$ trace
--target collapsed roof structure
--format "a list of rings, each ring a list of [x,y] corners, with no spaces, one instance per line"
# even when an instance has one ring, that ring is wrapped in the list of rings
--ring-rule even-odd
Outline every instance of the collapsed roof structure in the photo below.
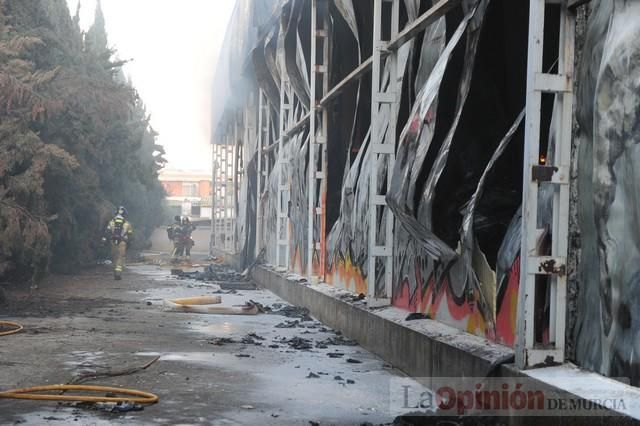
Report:
[[[268,264],[368,296],[370,306],[390,303],[517,349],[519,367],[527,367],[549,359],[570,360],[606,375],[640,381],[640,370],[633,356],[637,344],[640,264],[640,208],[637,202],[638,111],[640,4],[618,0],[585,1],[427,0],[239,0],[227,33],[214,87],[213,158],[216,187],[212,247],[243,254],[247,264],[262,253]],[[580,20],[578,52],[583,54],[574,73],[575,20]]]

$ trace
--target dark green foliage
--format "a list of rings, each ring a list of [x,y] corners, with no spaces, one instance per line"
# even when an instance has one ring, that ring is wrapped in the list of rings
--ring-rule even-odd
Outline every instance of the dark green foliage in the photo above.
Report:
[[[96,22],[85,36],[80,32],[77,19],[70,16],[65,0],[0,0],[0,280],[39,280],[51,265],[54,270],[66,271],[94,260],[103,228],[118,204],[127,205],[136,234],[135,244],[141,246],[162,217],[163,191],[156,175],[164,163],[164,150],[156,144],[156,133],[151,127],[143,104],[135,91],[123,77],[119,62],[112,59],[113,53],[108,47],[102,12],[96,11]]]

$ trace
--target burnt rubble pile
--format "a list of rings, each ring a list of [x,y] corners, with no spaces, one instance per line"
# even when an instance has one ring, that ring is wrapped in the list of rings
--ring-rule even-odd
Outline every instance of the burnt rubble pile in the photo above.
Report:
[[[225,266],[214,264],[210,264],[202,271],[186,272],[180,269],[172,269],[171,274],[183,279],[192,279],[198,281],[206,281],[215,282],[219,281],[226,282],[244,282],[248,283],[249,279],[231,268]]]

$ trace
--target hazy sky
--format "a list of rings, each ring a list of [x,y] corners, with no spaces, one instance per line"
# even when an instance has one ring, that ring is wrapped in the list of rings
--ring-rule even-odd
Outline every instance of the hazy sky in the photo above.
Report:
[[[120,59],[134,59],[125,68],[125,73],[129,75],[144,101],[151,116],[151,124],[160,134],[158,140],[165,148],[169,162],[167,168],[178,168],[200,170],[210,170],[210,111],[212,87],[218,55],[235,0],[102,0],[110,46],[117,49]],[[96,0],[81,0],[81,27],[86,31],[93,21]],[[75,12],[78,0],[67,0],[72,16]]]

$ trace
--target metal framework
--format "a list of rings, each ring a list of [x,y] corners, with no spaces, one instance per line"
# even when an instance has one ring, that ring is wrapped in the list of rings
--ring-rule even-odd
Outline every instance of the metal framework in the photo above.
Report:
[[[516,364],[520,369],[553,360],[560,363],[564,361],[566,298],[566,264],[568,243],[569,176],[571,151],[575,28],[575,17],[565,0],[561,2],[558,70],[558,74],[543,73],[542,67],[544,40],[544,28],[545,6],[558,1],[544,0],[530,0],[527,84],[523,194],[523,224],[521,244],[521,269],[518,314],[518,337],[516,347]],[[555,94],[555,113],[558,114],[555,138],[554,154],[548,165],[539,165],[540,147],[541,103],[543,93]],[[537,228],[538,196],[542,182],[553,184],[554,188],[551,237],[551,256],[543,256],[538,249],[538,236],[544,231]],[[535,310],[539,302],[536,298],[536,276],[549,275],[550,289],[549,345],[544,345],[535,338]]]
[[[213,252],[216,245],[216,178],[216,147],[214,144],[211,148],[211,220],[209,242],[209,256],[213,256]]]
[[[289,159],[286,155],[285,144],[289,137],[288,130],[292,126],[294,114],[293,110],[294,106],[293,91],[290,81],[284,72],[281,79],[280,98],[279,133],[277,163],[278,163],[277,197],[276,260],[276,266],[288,270],[290,258],[290,239],[289,216],[290,180],[288,174],[285,172],[289,170]],[[283,70],[286,65],[282,64]]]
[[[212,159],[213,163],[212,178],[212,224],[211,253],[215,247],[230,252],[235,252],[235,227],[238,183],[242,175],[242,143],[238,138],[238,124],[235,118],[221,138],[222,143],[214,144],[212,148],[213,152]]]
[[[267,96],[262,89],[259,89],[258,96],[258,122],[257,145],[256,190],[256,240],[255,255],[258,256],[263,246],[263,238],[264,216],[262,202],[263,196],[268,188],[269,164],[268,153],[264,151],[265,146],[269,146],[271,125],[270,112],[270,107]]]
[[[229,158],[229,173],[231,176],[231,183],[232,185],[231,192],[230,221],[230,240],[229,238],[227,249],[233,252],[236,252],[236,234],[237,230],[235,225],[237,214],[236,216],[238,201],[238,166],[240,160],[238,154],[241,141],[239,137],[239,124],[238,115],[236,112],[234,119],[232,138],[233,138],[229,147],[231,154],[231,158]]]
[[[212,184],[211,193],[212,204],[211,213],[211,232],[209,252],[210,256],[214,256],[214,250],[217,246],[217,237],[218,233],[217,228],[217,183],[216,185],[217,177],[217,170],[218,166],[217,155],[217,145],[212,143],[212,179],[211,186]]]
[[[310,135],[308,177],[308,227],[307,272],[310,282],[324,281],[325,276],[326,216],[327,155],[328,109],[319,102],[329,90],[329,52],[331,40],[330,35],[331,31],[328,16],[328,0],[312,0],[311,33],[311,81],[310,120],[309,129]],[[318,262],[318,268],[314,272],[314,260],[317,256]],[[316,223],[319,233],[316,238]]]
[[[272,150],[277,149],[284,154],[284,145],[292,135],[308,124],[310,129],[308,212],[307,274],[312,282],[325,279],[325,222],[326,214],[324,200],[326,189],[327,157],[326,153],[328,112],[330,104],[347,86],[363,77],[367,72],[372,71],[372,123],[379,123],[381,118],[380,108],[390,108],[390,119],[386,132],[379,133],[380,129],[373,126],[371,136],[374,159],[370,176],[370,224],[378,224],[384,218],[383,235],[378,235],[377,226],[371,226],[369,235],[368,298],[370,306],[383,305],[390,303],[393,269],[393,236],[394,218],[388,211],[385,215],[386,203],[384,195],[377,192],[378,182],[377,173],[372,173],[379,161],[386,161],[391,169],[395,160],[396,124],[399,92],[397,70],[397,49],[411,40],[432,23],[460,4],[462,0],[442,0],[399,32],[399,20],[400,0],[374,0],[374,17],[373,56],[366,59],[334,87],[329,87],[329,73],[330,25],[327,19],[328,0],[313,0],[311,4],[311,104],[308,112],[302,115],[302,108],[298,109],[300,117],[295,122],[294,109],[296,99],[286,74],[281,77],[280,94],[280,115],[278,143],[265,147],[264,142],[269,129],[259,124],[259,151],[265,156],[260,159],[261,169],[258,192],[268,189],[262,182],[268,175],[268,170],[262,164]],[[276,264],[288,270],[290,257],[290,236],[288,210],[289,198],[289,178],[284,172],[290,161],[283,155],[278,155],[279,168],[278,179],[277,245]],[[390,40],[382,40],[383,17],[382,12],[383,2],[391,2]],[[376,294],[376,261],[382,257],[385,264],[384,287],[382,294]],[[384,88],[381,71],[384,60],[389,61],[390,79]],[[266,120],[269,108],[263,109],[267,97],[261,92],[261,100],[263,107],[259,107],[259,119]],[[260,208],[256,228],[261,235],[264,224]],[[313,268],[313,258],[317,252],[319,265],[316,272]],[[260,237],[256,239],[256,254],[263,243]],[[314,225],[319,222],[320,235],[315,236]],[[315,146],[319,147],[319,158],[316,157]]]
[[[223,145],[217,144],[213,144],[213,171],[212,194],[212,226],[214,230],[213,237],[212,236],[213,247],[221,248],[223,244],[224,226],[223,220],[224,204],[224,191],[223,182],[221,178]]]
[[[386,206],[384,186],[377,174],[381,162],[387,162],[387,170],[392,170],[395,159],[397,115],[400,94],[397,53],[399,48],[441,17],[461,4],[461,0],[442,0],[399,31],[400,0],[374,0],[373,55],[364,60],[333,88],[329,84],[331,26],[328,11],[329,0],[311,0],[311,47],[310,104],[307,109],[296,96],[285,71],[280,82],[280,105],[269,105],[266,94],[261,90],[257,93],[257,117],[256,256],[264,246],[265,223],[262,202],[267,191],[273,152],[278,172],[276,178],[277,201],[276,266],[285,270],[290,270],[290,231],[289,216],[291,159],[285,154],[285,144],[305,126],[309,126],[308,188],[307,273],[311,282],[325,279],[325,230],[327,177],[327,126],[331,104],[347,86],[359,80],[368,72],[372,72],[371,137],[371,154],[369,189],[369,260],[367,272],[369,307],[390,303],[393,272],[393,241],[394,219]],[[569,171],[573,96],[573,70],[575,22],[570,6],[583,0],[531,0],[529,35],[523,198],[523,223],[516,363],[522,368],[543,362],[550,356],[558,362],[564,361],[566,278],[566,262],[568,239]],[[221,222],[225,237],[229,232],[227,217],[228,174],[232,174],[237,183],[240,179],[240,163],[228,170],[228,154],[224,145],[214,146],[214,161],[221,166],[214,170],[214,218],[212,243],[217,246],[228,241],[219,241],[222,229],[215,224]],[[543,256],[537,250],[537,203],[541,176],[552,176],[548,181],[556,188],[553,202],[552,249],[551,256]],[[560,55],[557,75],[542,73],[545,4],[561,4]],[[554,157],[549,165],[539,165],[541,93],[555,94],[558,127]],[[543,347],[535,340],[534,319],[537,275],[550,275],[550,346]],[[390,3],[391,19],[383,14],[384,3]],[[279,112],[279,122],[272,125],[272,109]],[[388,107],[389,123],[381,122]],[[383,76],[385,60],[390,75]],[[242,155],[236,147],[233,154],[237,159]],[[376,290],[376,281],[385,284]],[[384,264],[384,277],[378,276]],[[383,40],[383,34],[389,34],[389,40]],[[386,177],[387,190],[391,179]],[[234,207],[239,202],[235,194]],[[390,31],[382,31],[387,24]],[[287,70],[283,62],[280,69]]]
[[[225,192],[224,196],[225,214],[225,237],[223,247],[225,251],[229,252],[233,242],[233,238],[231,228],[233,220],[232,208],[234,200],[233,186],[234,184],[234,171],[233,173],[234,160],[229,154],[234,151],[236,136],[236,117],[234,113],[233,121],[230,124],[225,140],[224,151],[224,163],[225,168],[224,177],[224,184]]]
[[[240,209],[241,195],[241,185],[244,175],[244,154],[245,144],[253,138],[254,126],[250,111],[253,99],[250,95],[248,101],[244,109],[241,122],[244,130],[241,138],[237,139],[234,152],[234,176],[235,180],[234,185],[234,204],[233,208],[234,214],[234,221],[233,243],[234,254],[240,251],[239,245],[238,224],[238,213]],[[246,203],[246,199],[241,201]]]
[[[220,202],[222,206],[222,248],[226,251],[228,247],[229,235],[229,224],[230,220],[228,195],[229,191],[228,177],[229,167],[228,148],[230,141],[230,136],[228,130],[224,137],[224,143],[220,148],[221,153],[220,158],[220,175],[219,175],[222,191]]]
[[[384,195],[378,193],[378,163],[386,161],[388,173],[393,170],[395,159],[397,109],[399,95],[397,85],[397,49],[388,50],[389,42],[382,40],[382,0],[374,0],[373,56],[372,69],[371,146],[372,157],[370,163],[369,188],[369,226],[368,271],[367,277],[368,285],[368,300],[369,306],[389,305],[391,298],[393,271],[393,238],[394,216],[387,210],[385,215],[387,203]],[[397,37],[399,22],[399,0],[391,0],[391,38]],[[376,290],[378,258],[382,258],[384,263],[384,294],[379,294]],[[382,75],[383,51],[388,53],[386,60],[389,71],[389,80],[385,86]],[[382,108],[389,108],[389,121],[385,133],[381,112]],[[378,223],[383,226],[383,239],[378,234]],[[389,176],[386,179],[388,189],[391,180]]]

